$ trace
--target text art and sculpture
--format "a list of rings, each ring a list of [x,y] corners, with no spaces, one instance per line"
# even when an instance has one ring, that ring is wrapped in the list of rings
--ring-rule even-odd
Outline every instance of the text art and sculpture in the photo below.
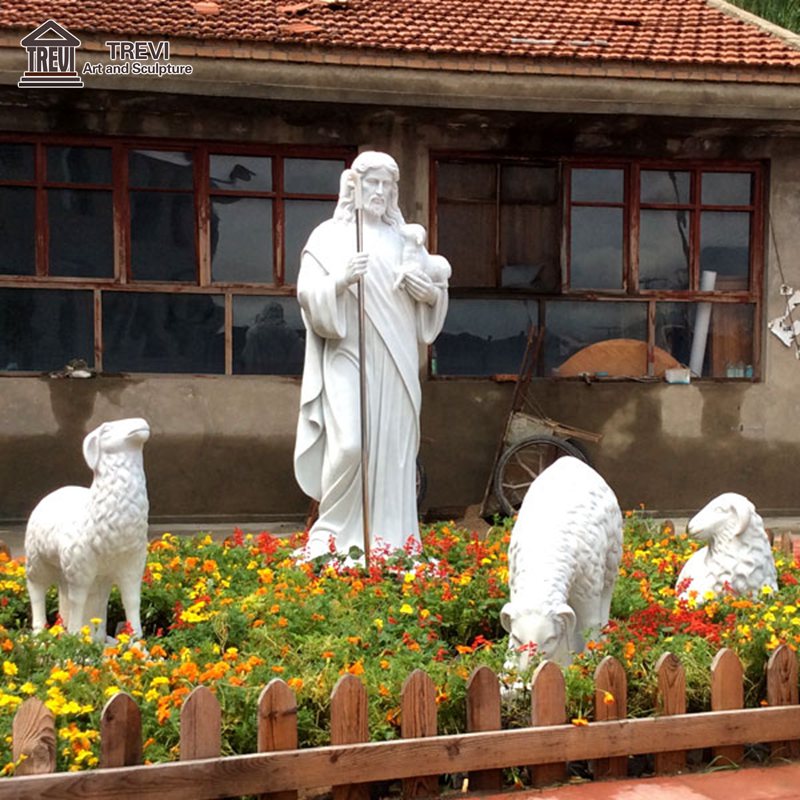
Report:
[[[509,648],[506,670],[520,672],[527,668],[531,655],[536,654],[565,666],[571,662],[572,655],[583,651],[587,637],[594,638],[608,622],[611,600],[622,552],[622,516],[616,495],[596,471],[577,458],[566,456],[558,459],[538,476],[528,489],[512,532],[509,548],[509,577],[510,599],[501,612],[501,624],[509,633]]]
[[[89,625],[96,639],[104,642],[108,599],[113,584],[118,586],[127,619],[135,635],[141,636],[140,606],[141,584],[147,557],[148,512],[149,508],[143,460],[143,447],[150,434],[148,423],[141,417],[103,423],[86,436],[83,443],[83,456],[95,476],[90,487],[69,486],[61,487],[43,498],[30,514],[25,535],[25,552],[27,563],[27,583],[32,609],[33,631],[40,631],[46,624],[45,598],[48,587],[57,583],[59,594],[59,614],[67,630],[74,634]]]
[[[333,216],[313,230],[302,253],[297,292],[307,335],[294,463],[297,481],[305,493],[319,501],[319,516],[310,531],[305,557],[312,558],[329,553],[332,545],[337,552],[348,554],[352,547],[364,548],[361,463],[366,460],[369,491],[366,508],[374,540],[394,549],[405,545],[410,538],[420,541],[416,500],[416,458],[420,441],[419,420],[421,401],[419,345],[432,343],[443,326],[448,304],[447,283],[451,268],[444,258],[427,253],[423,228],[406,225],[398,206],[399,169],[393,158],[383,152],[362,152],[342,175],[339,200]],[[358,298],[359,284],[364,303],[363,336],[366,395],[363,410],[360,401],[359,318]],[[357,249],[356,212],[357,188],[362,205],[362,250]],[[362,451],[361,413],[365,414],[365,443]]]
[[[676,585],[680,599],[694,598],[696,604],[704,604],[710,592],[715,596],[730,594],[756,596],[766,587],[777,591],[777,573],[771,547],[761,518],[752,502],[742,495],[735,493],[725,493],[713,499],[690,520],[687,527],[689,535],[708,544],[692,554],[679,574]]]

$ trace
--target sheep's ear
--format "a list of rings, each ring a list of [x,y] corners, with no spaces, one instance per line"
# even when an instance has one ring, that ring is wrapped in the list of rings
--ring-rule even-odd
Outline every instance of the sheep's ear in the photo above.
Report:
[[[507,602],[501,610],[500,617],[501,624],[504,630],[510,633],[513,620],[515,617],[515,612],[512,603]]]
[[[742,498],[742,501],[735,504],[733,509],[737,519],[736,536],[742,533],[749,528],[752,515],[755,509],[754,505],[747,499]]]
[[[90,469],[94,472],[99,461],[100,453],[100,438],[102,429],[102,425],[88,434],[83,441],[83,455],[86,462]]]
[[[568,604],[561,604],[556,610],[556,615],[558,616],[565,628],[565,631],[570,638],[573,634],[576,622],[576,616],[574,611]]]

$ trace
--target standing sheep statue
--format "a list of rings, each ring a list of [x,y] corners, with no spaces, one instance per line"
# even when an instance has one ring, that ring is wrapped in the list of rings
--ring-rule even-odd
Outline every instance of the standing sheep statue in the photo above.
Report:
[[[572,654],[582,652],[585,646],[584,635],[596,636],[608,622],[611,600],[622,552],[622,516],[616,496],[600,475],[580,459],[567,456],[558,459],[538,476],[528,489],[512,532],[509,550],[509,574],[510,600],[501,610],[501,624],[509,633],[509,655],[505,669],[526,670],[532,651],[565,667],[571,662]]]
[[[127,618],[136,636],[141,636],[140,605],[141,584],[147,557],[148,501],[143,463],[143,447],[150,434],[148,423],[139,417],[104,423],[87,435],[83,443],[83,456],[95,476],[90,487],[64,486],[45,496],[34,509],[28,521],[25,538],[28,590],[31,602],[33,631],[41,631],[46,623],[45,598],[49,586],[57,583],[59,592],[59,613],[67,631],[77,633],[93,619],[100,619],[93,633],[97,640],[104,642],[108,599],[113,583],[118,585]]]
[[[676,586],[681,600],[694,597],[696,604],[704,604],[708,592],[718,595],[729,593],[755,596],[766,586],[777,591],[777,573],[771,548],[762,519],[752,502],[739,493],[724,493],[713,499],[688,522],[687,530],[690,535],[709,544],[694,553],[685,564],[678,577]]]

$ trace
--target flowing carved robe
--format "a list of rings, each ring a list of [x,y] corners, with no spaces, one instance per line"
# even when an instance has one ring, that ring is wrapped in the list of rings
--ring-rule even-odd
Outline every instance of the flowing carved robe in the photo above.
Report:
[[[358,305],[356,284],[336,295],[335,283],[356,251],[355,225],[329,220],[314,229],[302,254],[297,290],[307,334],[301,400],[294,459],[296,478],[303,491],[320,502],[319,515],[309,534],[308,557],[328,553],[330,536],[334,537],[337,552],[347,553],[353,545],[363,549],[359,391]],[[403,242],[395,230],[383,224],[376,229],[365,227],[363,250],[371,255],[364,280],[367,401],[369,515],[372,545],[381,540],[393,548],[402,547],[410,536],[419,539],[416,499],[416,460],[419,444],[419,415],[422,397],[419,379],[419,342],[430,344],[440,332],[447,310],[447,284],[437,285],[438,298],[433,306],[415,302],[403,288],[396,288]]]

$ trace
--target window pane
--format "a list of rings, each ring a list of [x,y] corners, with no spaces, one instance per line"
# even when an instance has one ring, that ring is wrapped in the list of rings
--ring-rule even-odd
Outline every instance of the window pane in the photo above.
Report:
[[[32,181],[34,177],[34,146],[29,144],[0,144],[0,180],[9,180]]]
[[[752,175],[748,173],[728,173],[712,172],[702,174],[702,203],[706,205],[750,205],[752,198]]]
[[[479,376],[498,374],[517,374],[520,370],[530,326],[538,324],[538,304],[534,301],[493,299],[451,299],[445,325],[434,346],[437,374],[444,375]]]
[[[701,237],[700,268],[704,271],[713,271],[717,273],[715,290],[720,291],[747,290],[749,281],[750,241],[750,214],[745,212],[703,212],[701,216]]]
[[[501,285],[505,287],[528,288],[534,291],[553,291],[560,285],[558,210],[555,205],[549,206],[516,204],[501,206]]]
[[[284,191],[290,193],[338,195],[341,175],[345,167],[345,162],[341,160],[330,160],[286,158],[284,162]]]
[[[474,163],[469,164],[439,163],[437,169],[437,194],[439,199],[455,201],[462,200],[496,200],[497,190],[496,184],[497,178],[495,165]]]
[[[288,200],[284,202],[285,226],[285,239],[284,284],[296,284],[299,270],[301,252],[310,234],[316,226],[323,221],[332,217],[336,205],[334,201]]]
[[[0,289],[0,370],[48,371],[63,368],[72,359],[82,359],[90,365],[94,364],[93,333],[93,299],[91,291],[76,291],[33,289]]]
[[[272,201],[267,199],[226,197],[212,200],[211,232],[212,276],[213,281],[236,282],[258,282],[271,283],[273,278],[272,207]]]
[[[234,374],[258,374],[299,375],[302,371],[304,356],[305,330],[300,313],[300,308],[295,298],[261,297],[239,297],[233,298],[233,336]]]
[[[690,200],[691,186],[690,173],[686,172],[664,171],[655,171],[647,170],[641,172],[640,178],[641,186],[641,203],[671,204],[688,204]]]
[[[466,204],[440,203],[438,209],[438,251],[450,261],[453,271],[450,283],[450,287],[492,287],[496,285],[495,270],[496,208],[494,204]]]
[[[212,190],[216,189],[242,191],[272,191],[272,160],[268,157],[257,157],[241,155],[210,155],[210,177]]]
[[[557,179],[557,171],[555,167],[541,166],[508,165],[501,168],[501,203],[520,203],[544,205],[551,205],[556,203],[558,186]]]
[[[194,201],[191,195],[151,192],[130,192],[131,218],[131,267],[134,280],[197,282],[195,246]]]
[[[111,150],[107,148],[79,147],[58,147],[52,146],[46,148],[47,156],[47,182],[58,182],[96,184],[112,184],[112,159]]]
[[[35,260],[35,189],[0,187],[0,274],[9,275],[34,275],[36,271]]]
[[[690,366],[696,323],[699,314],[707,314],[709,318],[708,333],[705,343],[698,342],[698,352],[703,356],[701,376],[753,378],[753,352],[754,306],[707,303],[657,303],[656,310],[655,344],[670,354],[682,364]]]
[[[640,221],[639,283],[642,290],[685,290],[689,288],[689,250],[691,214],[687,211],[670,211],[642,210]]]
[[[599,202],[622,203],[624,199],[624,171],[620,169],[573,169],[571,173],[571,199],[575,202]]]
[[[129,185],[133,187],[189,189],[193,188],[193,170],[191,153],[187,152],[152,150],[135,150],[130,153],[129,164]]]
[[[571,222],[571,257],[570,288],[575,289],[621,289],[623,269],[623,209],[609,208],[573,207]]]
[[[103,302],[104,372],[204,373],[220,374],[224,372],[224,296],[218,295],[112,292],[104,292]]]
[[[605,350],[596,348],[583,354],[585,367],[581,370],[594,374],[624,375],[639,376],[646,374],[647,305],[643,303],[599,302],[585,301],[581,302],[547,302],[546,309],[544,355],[545,375],[556,374],[559,367],[564,367],[568,359],[593,344],[613,339],[634,340],[632,347],[626,343],[619,348],[629,357],[623,365],[611,348]],[[642,342],[641,348],[636,346],[635,342]]]
[[[113,212],[111,191],[66,190],[48,190],[49,254],[49,274],[53,276],[92,277],[114,277]]]

